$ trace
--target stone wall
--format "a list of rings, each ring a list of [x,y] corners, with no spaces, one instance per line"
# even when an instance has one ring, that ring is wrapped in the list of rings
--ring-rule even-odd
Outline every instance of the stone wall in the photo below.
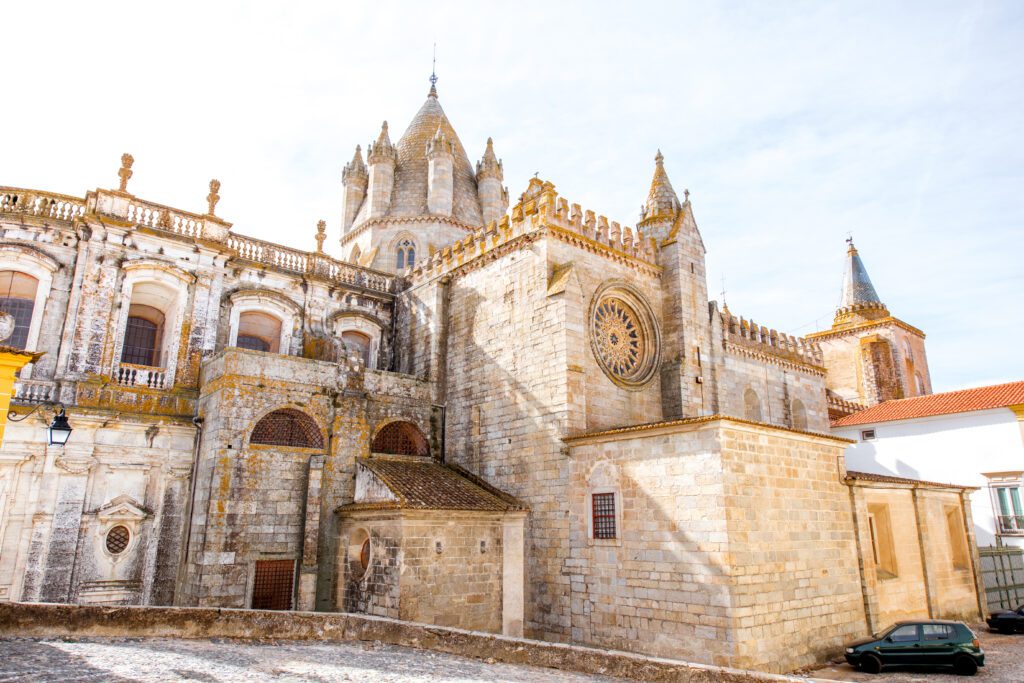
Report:
[[[503,523],[500,516],[477,513],[380,510],[344,513],[339,528],[340,539],[338,559],[338,609],[398,618],[409,621],[498,633],[502,631]],[[371,559],[366,573],[361,575],[355,567],[357,546],[349,540],[367,531],[371,539]]]
[[[702,418],[643,429],[588,435],[570,440],[572,471],[570,534],[573,636],[579,641],[719,664],[782,671],[812,664],[838,652],[846,640],[866,632],[852,512],[841,475],[842,444],[834,440],[718,418]],[[592,493],[614,492],[620,505],[620,532],[615,540],[594,539],[588,526]]]
[[[364,615],[295,613],[221,609],[181,608],[129,608],[26,604],[0,604],[0,637],[125,637],[223,638],[314,640],[318,642],[345,641],[378,642],[514,664],[522,664],[657,683],[700,683],[711,680],[727,683],[805,683],[817,680],[695,664],[673,659],[659,659],[636,654],[557,644],[435,626],[429,626]]]

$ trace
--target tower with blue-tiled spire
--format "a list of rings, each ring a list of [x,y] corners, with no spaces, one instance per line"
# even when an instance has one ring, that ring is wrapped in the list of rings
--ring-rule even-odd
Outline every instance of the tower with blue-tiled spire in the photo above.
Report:
[[[925,336],[922,331],[891,315],[872,282],[858,250],[850,237],[847,241],[847,249],[840,301],[831,328],[806,336],[820,344],[828,373],[826,383],[833,417],[839,417],[856,408],[843,405],[847,403],[869,406],[888,400],[918,396],[932,393],[924,342]]]

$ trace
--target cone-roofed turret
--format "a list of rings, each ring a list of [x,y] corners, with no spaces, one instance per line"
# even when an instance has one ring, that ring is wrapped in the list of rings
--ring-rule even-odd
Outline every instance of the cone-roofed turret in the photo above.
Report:
[[[352,160],[343,167],[342,177],[343,182],[349,178],[361,178],[364,183],[367,176],[367,168],[363,160],[361,152],[361,147],[357,144]]]
[[[880,299],[868,275],[862,260],[850,237],[847,241],[848,245],[841,300],[839,308],[836,313],[834,324],[850,323],[854,315],[867,319],[873,319],[889,315],[888,311]]]
[[[369,146],[367,154],[367,159],[371,164],[394,157],[394,148],[390,140],[387,121],[383,121],[381,131],[376,141]]]
[[[656,165],[647,200],[643,207],[643,213],[640,225],[657,220],[675,218],[680,209],[681,205],[664,168],[664,158],[659,149],[655,158]]]
[[[491,137],[488,137],[485,152],[481,160],[477,163],[476,170],[477,181],[479,182],[483,176],[488,175],[494,176],[499,180],[503,180],[503,168],[501,160],[497,158],[493,148],[493,141]]]
[[[424,216],[430,214],[427,207],[429,162],[427,156],[427,146],[439,132],[450,143],[453,156],[453,200],[452,217],[466,225],[479,226],[483,224],[474,170],[462,144],[439,102],[435,85],[432,83],[428,96],[397,144],[397,163],[393,199],[387,215],[392,216]]]

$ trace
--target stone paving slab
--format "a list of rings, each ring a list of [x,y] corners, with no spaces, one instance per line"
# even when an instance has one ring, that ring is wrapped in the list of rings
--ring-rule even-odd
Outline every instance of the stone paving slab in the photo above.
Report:
[[[404,647],[372,643],[256,642],[218,639],[192,640],[161,638],[86,638],[78,639],[0,639],[0,681],[39,682],[110,683],[184,681],[223,683],[270,681],[277,683],[305,682],[328,683],[338,682],[413,683],[448,681],[460,683],[621,683],[624,679],[586,675],[522,665],[496,663]]]
[[[982,683],[1024,683],[1024,634],[1006,635],[990,632],[985,625],[973,625],[972,629],[978,637],[986,654],[986,665],[980,669],[974,678],[957,677],[950,669],[915,667],[905,667],[897,669],[887,668],[879,675],[866,674],[843,662],[834,664],[809,673],[819,679],[859,682],[890,683],[963,683],[967,681]]]

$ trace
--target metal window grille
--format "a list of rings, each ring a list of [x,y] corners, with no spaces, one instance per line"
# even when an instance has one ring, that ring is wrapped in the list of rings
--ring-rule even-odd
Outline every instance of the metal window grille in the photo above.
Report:
[[[148,366],[155,366],[155,361],[157,338],[157,325],[151,321],[138,317],[132,316],[128,318],[126,329],[121,361],[127,363]]]
[[[254,580],[251,607],[255,609],[280,610],[290,610],[292,606],[292,600],[294,585],[294,560],[262,560],[255,563]]]
[[[615,498],[615,493],[598,493],[592,495],[593,523],[593,535],[595,539],[616,539]]]
[[[376,435],[371,445],[371,451],[375,453],[424,456],[429,455],[429,449],[425,438],[416,426],[411,423],[399,421],[387,424]]]
[[[270,344],[265,340],[258,337],[247,335],[237,335],[236,346],[238,348],[266,352],[270,351]]]
[[[250,444],[257,444],[322,449],[324,445],[323,436],[319,428],[313,419],[300,411],[292,409],[282,409],[271,413],[265,416],[257,423],[252,432],[250,439]]]
[[[21,350],[26,348],[30,325],[34,308],[34,300],[8,297],[0,297],[0,310],[13,316],[15,320],[15,327],[11,336],[2,344]]]
[[[122,525],[118,525],[109,530],[106,536],[105,544],[108,552],[115,555],[124,552],[128,546],[130,541],[130,534],[128,529]]]

